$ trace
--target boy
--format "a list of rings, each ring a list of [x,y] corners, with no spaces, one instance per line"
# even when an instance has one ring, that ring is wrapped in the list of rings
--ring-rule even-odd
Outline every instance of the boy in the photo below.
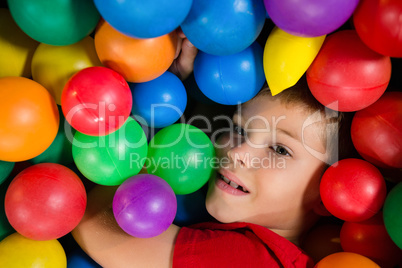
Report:
[[[207,210],[219,223],[198,224],[189,228],[172,225],[163,233],[156,237],[145,239],[135,238],[122,231],[115,221],[111,207],[112,199],[116,187],[96,187],[89,193],[87,211],[81,222],[73,232],[73,236],[81,247],[96,261],[104,267],[282,267],[313,267],[312,260],[297,247],[301,237],[325,212],[319,193],[319,185],[321,176],[327,167],[338,159],[338,142],[344,142],[337,137],[343,115],[328,110],[318,103],[310,93],[303,78],[297,85],[273,97],[268,89],[264,89],[253,99],[242,105],[240,110],[233,116],[234,130],[224,135],[216,142],[217,156],[223,160],[216,176],[210,179],[206,201]]]

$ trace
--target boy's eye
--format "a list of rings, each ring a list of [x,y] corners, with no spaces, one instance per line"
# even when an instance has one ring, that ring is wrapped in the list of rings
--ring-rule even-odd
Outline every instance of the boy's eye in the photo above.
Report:
[[[282,146],[278,145],[274,145],[276,146],[271,146],[271,149],[274,150],[275,153],[281,155],[286,156],[290,156],[290,154],[287,149]]]
[[[235,125],[234,128],[233,127],[235,133],[241,136],[245,136],[246,134],[244,129],[239,126]]]

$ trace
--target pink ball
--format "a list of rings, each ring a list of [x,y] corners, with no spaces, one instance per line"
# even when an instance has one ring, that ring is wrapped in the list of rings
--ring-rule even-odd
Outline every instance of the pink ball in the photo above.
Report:
[[[114,71],[105,67],[89,67],[78,72],[72,76],[65,86],[62,95],[62,109],[66,119],[71,126],[77,130],[87,135],[97,136],[106,135],[115,131],[121,127],[131,113],[132,103],[132,97],[130,89],[127,83],[121,75]]]
[[[338,161],[326,170],[322,178],[320,185],[320,192],[323,203],[329,212],[336,217],[346,221],[357,222],[365,220],[375,215],[381,209],[386,197],[386,185],[382,175],[376,167],[364,160],[350,158]]]

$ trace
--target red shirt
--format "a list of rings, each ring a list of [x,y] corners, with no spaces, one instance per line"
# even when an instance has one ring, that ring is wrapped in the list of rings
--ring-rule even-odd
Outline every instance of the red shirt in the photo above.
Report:
[[[225,224],[208,222],[181,228],[175,244],[173,263],[173,268],[180,267],[206,267],[210,268],[215,267],[250,267],[254,268],[259,267],[313,267],[315,263],[302,250],[289,241],[266,228],[258,225],[247,223],[235,223]]]

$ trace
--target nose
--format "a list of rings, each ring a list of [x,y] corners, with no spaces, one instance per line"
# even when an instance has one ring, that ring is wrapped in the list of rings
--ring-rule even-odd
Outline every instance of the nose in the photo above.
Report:
[[[235,168],[239,167],[242,168],[251,168],[253,167],[252,163],[255,163],[259,159],[258,152],[257,148],[253,148],[251,145],[246,142],[244,142],[236,146],[234,146],[227,151],[227,156],[234,165]]]

